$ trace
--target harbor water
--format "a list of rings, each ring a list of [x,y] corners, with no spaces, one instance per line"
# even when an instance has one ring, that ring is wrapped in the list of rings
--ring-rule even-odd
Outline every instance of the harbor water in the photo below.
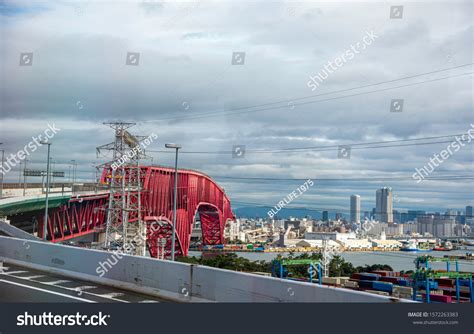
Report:
[[[467,249],[456,250],[443,252],[444,251],[438,251],[422,252],[424,251],[412,252],[344,252],[339,254],[347,261],[351,263],[355,266],[359,266],[379,264],[386,264],[391,266],[395,271],[406,270],[414,270],[415,268],[414,260],[419,256],[424,255],[430,255],[436,257],[442,257],[445,255],[464,255],[468,252],[474,253],[474,247],[467,247]],[[252,252],[236,252],[238,256],[254,261],[258,261],[262,260],[266,261],[270,261],[277,257],[280,254],[286,256],[290,253],[274,253]],[[474,261],[463,260],[459,260],[459,270],[464,271],[474,272]],[[432,267],[435,269],[446,269],[446,263],[431,263]],[[188,256],[193,256],[200,257],[203,252],[190,251]],[[454,265],[451,265],[451,270],[455,270]],[[294,254],[298,255],[302,253],[295,252]],[[217,254],[219,253],[213,252],[209,254]]]

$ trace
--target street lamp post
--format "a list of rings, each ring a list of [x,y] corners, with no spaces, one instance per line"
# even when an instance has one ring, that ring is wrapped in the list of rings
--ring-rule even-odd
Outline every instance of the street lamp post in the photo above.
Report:
[[[1,163],[2,173],[0,185],[0,198],[4,197],[3,196],[3,192],[4,174],[4,149],[2,149],[2,156]],[[4,143],[0,143],[1,146]]]
[[[49,188],[49,184],[50,164],[50,149],[51,143],[46,141],[40,143],[43,144],[48,145],[47,157],[47,161],[46,182],[46,186],[45,205],[45,209],[43,227],[43,238],[45,242],[47,239],[47,234],[48,214],[48,206]]]
[[[74,160],[71,160],[72,164],[72,178],[71,191],[73,195],[74,193],[74,188],[75,180],[76,176],[75,173],[76,167],[75,169],[76,164],[76,160],[72,159]]]
[[[176,144],[165,144],[165,147],[168,148],[174,149],[176,150],[175,159],[175,168],[174,187],[173,214],[172,236],[171,245],[171,260],[174,261],[175,259],[175,243],[176,233],[177,203],[177,195],[178,173],[178,150],[183,146]]]
[[[25,158],[24,164],[23,175],[23,196],[27,195],[26,194],[27,185],[26,180],[26,173],[27,163],[28,159]]]
[[[20,161],[19,166],[19,180],[18,184],[20,185],[21,184],[22,168],[23,163],[24,162]]]

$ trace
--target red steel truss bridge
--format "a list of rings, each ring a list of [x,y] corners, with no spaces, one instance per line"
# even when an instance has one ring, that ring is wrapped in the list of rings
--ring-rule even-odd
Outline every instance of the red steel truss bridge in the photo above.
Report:
[[[230,202],[223,189],[208,176],[196,171],[188,170],[178,170],[177,210],[175,250],[177,256],[188,254],[192,230],[197,214],[199,214],[204,245],[224,244],[224,228],[227,221],[235,219]],[[174,169],[164,167],[140,166],[141,200],[141,219],[147,224],[147,249],[152,257],[169,257],[171,253],[171,245],[174,186]],[[47,232],[47,240],[55,243],[96,232],[105,232],[109,197],[109,192],[89,195],[79,195],[72,198],[65,204],[49,209]],[[100,182],[104,184],[108,184],[112,175],[111,170],[107,168],[103,170]],[[39,237],[43,238],[42,234],[44,218],[39,217]],[[137,221],[137,217],[129,217],[129,222]]]

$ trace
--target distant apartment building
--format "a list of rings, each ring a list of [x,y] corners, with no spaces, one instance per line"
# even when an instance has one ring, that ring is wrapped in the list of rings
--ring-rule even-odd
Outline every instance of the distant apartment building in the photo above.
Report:
[[[404,225],[402,224],[398,224],[392,223],[394,224],[387,224],[386,235],[389,236],[402,236],[404,233],[404,228],[403,230]]]
[[[465,225],[459,224],[455,224],[454,228],[454,232],[455,236],[462,237],[468,236],[471,234],[471,230],[472,231],[470,226],[466,224]]]
[[[392,189],[387,187],[376,190],[376,206],[375,219],[381,222],[386,223],[393,223],[393,204]]]
[[[311,240],[335,240],[333,241],[340,240],[355,239],[356,237],[355,233],[351,232],[350,233],[328,232],[306,232],[304,235],[304,239]]]
[[[417,232],[422,235],[428,234],[433,235],[433,226],[434,216],[432,215],[426,215],[422,216],[418,216],[417,219]]]
[[[299,220],[291,219],[289,220],[285,220],[284,223],[284,228],[285,230],[288,229],[288,226],[293,226],[293,228],[298,229],[300,228],[301,221]]]
[[[417,222],[418,233],[422,235],[429,234],[439,238],[442,237],[452,237],[456,235],[455,227],[456,223],[454,217],[437,215],[425,215],[417,218]]]
[[[350,200],[350,222],[353,223],[360,223],[360,210],[361,204],[359,195],[351,195]]]
[[[454,209],[447,209],[445,213],[445,216],[449,217],[454,218],[458,215],[458,211]]]
[[[224,231],[224,236],[232,241],[237,240],[239,239],[240,235],[240,228],[241,224],[240,219],[236,219],[235,221],[229,221],[226,225]]]
[[[409,223],[405,222],[404,224],[403,222],[403,233],[406,235],[411,235],[417,233],[418,233],[418,231],[417,224],[413,223],[414,222]]]
[[[436,237],[450,237],[455,236],[455,225],[456,225],[454,217],[444,216],[438,216],[434,218],[433,223],[433,235]]]

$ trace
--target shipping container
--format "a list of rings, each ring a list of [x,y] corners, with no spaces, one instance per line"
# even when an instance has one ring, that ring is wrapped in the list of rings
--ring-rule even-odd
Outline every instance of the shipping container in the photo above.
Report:
[[[452,297],[450,296],[434,294],[430,294],[430,299],[431,303],[433,301],[437,302],[450,303],[452,302]],[[426,294],[422,293],[423,299],[426,300]]]
[[[411,281],[407,280],[409,279],[404,278],[400,278],[398,282],[398,285],[406,287],[411,285]]]
[[[390,293],[392,292],[393,284],[388,282],[373,281],[372,289],[380,291],[385,291]]]
[[[372,289],[373,285],[373,282],[375,281],[369,280],[359,280],[358,283],[359,287],[362,288],[368,288]]]
[[[360,273],[360,279],[363,280],[369,280],[374,281],[378,280],[381,276],[379,274],[365,273]]]
[[[358,282],[349,280],[345,282],[344,283],[344,287],[351,288],[357,288],[359,287]]]
[[[389,282],[394,284],[398,284],[398,283],[400,280],[401,279],[397,277],[383,276],[381,277],[380,277],[379,281],[384,282]]]
[[[381,270],[374,270],[376,271],[372,271],[372,273],[377,274],[378,274],[383,277],[386,276],[394,276],[394,272],[393,271]]]
[[[446,286],[451,287],[455,285],[455,279],[445,278],[438,278],[436,280],[440,286]]]

